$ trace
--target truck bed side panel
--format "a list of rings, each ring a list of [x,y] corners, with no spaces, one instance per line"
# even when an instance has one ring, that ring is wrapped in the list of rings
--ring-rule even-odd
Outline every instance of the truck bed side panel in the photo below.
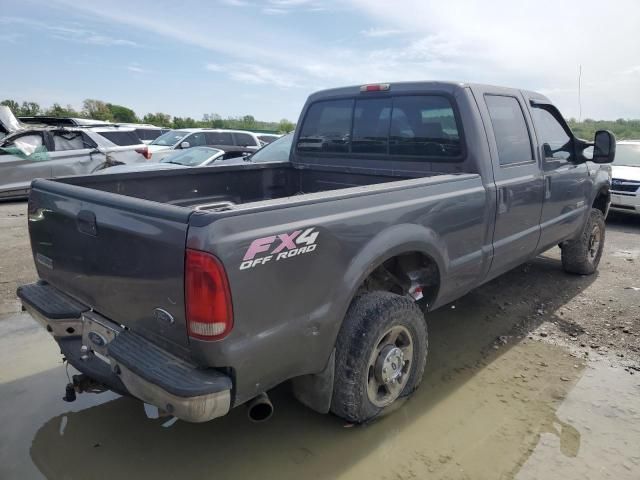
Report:
[[[214,344],[192,340],[190,345],[200,364],[216,366],[233,365],[236,371],[236,401],[241,402],[287,378],[321,370],[329,356],[350,299],[362,278],[384,259],[397,253],[421,251],[434,256],[442,271],[442,295],[468,290],[483,274],[490,250],[486,244],[486,223],[491,221],[486,191],[478,175],[436,177],[363,188],[363,194],[345,198],[319,200],[309,203],[293,198],[279,208],[223,214],[207,225],[202,215],[192,217],[188,241],[188,247],[212,252],[223,260],[230,281],[234,312],[234,328],[228,337]],[[286,239],[299,240],[304,233],[315,245],[310,252],[295,253]],[[248,268],[247,258],[260,259],[272,255],[270,260]],[[257,240],[264,247],[252,257],[250,246]],[[312,245],[301,241],[296,247]]]

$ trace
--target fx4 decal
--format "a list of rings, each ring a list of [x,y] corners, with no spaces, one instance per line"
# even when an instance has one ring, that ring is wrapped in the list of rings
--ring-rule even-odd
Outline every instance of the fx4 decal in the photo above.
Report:
[[[240,268],[242,270],[253,268],[259,265],[263,265],[271,261],[279,261],[299,255],[313,252],[317,246],[316,242],[319,232],[313,227],[305,230],[296,230],[292,232],[280,234],[259,238],[252,241],[243,258]]]

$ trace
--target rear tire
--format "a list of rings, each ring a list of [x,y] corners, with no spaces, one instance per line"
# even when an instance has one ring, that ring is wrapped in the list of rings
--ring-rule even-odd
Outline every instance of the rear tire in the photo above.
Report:
[[[597,209],[592,209],[583,231],[579,238],[564,242],[561,256],[563,269],[567,272],[576,274],[587,275],[593,274],[596,270],[601,259],[605,238],[605,222],[603,213]]]
[[[336,361],[331,412],[352,423],[363,423],[381,415],[400,399],[409,396],[418,388],[424,372],[428,345],[426,324],[422,312],[410,298],[387,292],[374,292],[355,297],[346,315],[336,343]]]

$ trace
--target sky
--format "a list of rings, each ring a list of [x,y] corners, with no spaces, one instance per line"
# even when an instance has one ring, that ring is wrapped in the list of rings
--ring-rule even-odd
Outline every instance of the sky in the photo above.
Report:
[[[0,0],[0,40],[2,64],[0,71],[0,99],[35,101],[46,107],[54,102],[79,108],[86,97],[131,107],[140,116],[152,111],[200,119],[205,112],[235,117],[250,114],[259,120],[296,120],[307,96],[315,90],[348,85],[413,80],[447,80],[496,84],[539,91],[552,99],[566,117],[603,119],[640,118],[640,0],[521,0],[450,0],[443,2],[420,0],[212,0],[208,1],[122,0]],[[578,98],[578,75],[582,66],[581,103]]]

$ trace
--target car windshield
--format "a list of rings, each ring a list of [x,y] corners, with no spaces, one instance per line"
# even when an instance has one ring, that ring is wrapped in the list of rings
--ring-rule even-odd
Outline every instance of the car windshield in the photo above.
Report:
[[[260,149],[249,158],[252,163],[258,163],[278,161],[288,161],[293,139],[293,132],[276,140]]]
[[[615,156],[614,165],[629,166],[640,167],[640,143],[635,144],[616,144],[616,152]]]
[[[160,136],[151,143],[151,145],[166,146],[173,146],[177,144],[181,140],[188,135],[189,132],[176,130],[172,130]]]
[[[205,147],[195,147],[184,150],[180,150],[175,153],[169,155],[160,160],[160,163],[170,163],[193,167],[198,166],[213,156],[222,153],[222,151],[217,149]]]

